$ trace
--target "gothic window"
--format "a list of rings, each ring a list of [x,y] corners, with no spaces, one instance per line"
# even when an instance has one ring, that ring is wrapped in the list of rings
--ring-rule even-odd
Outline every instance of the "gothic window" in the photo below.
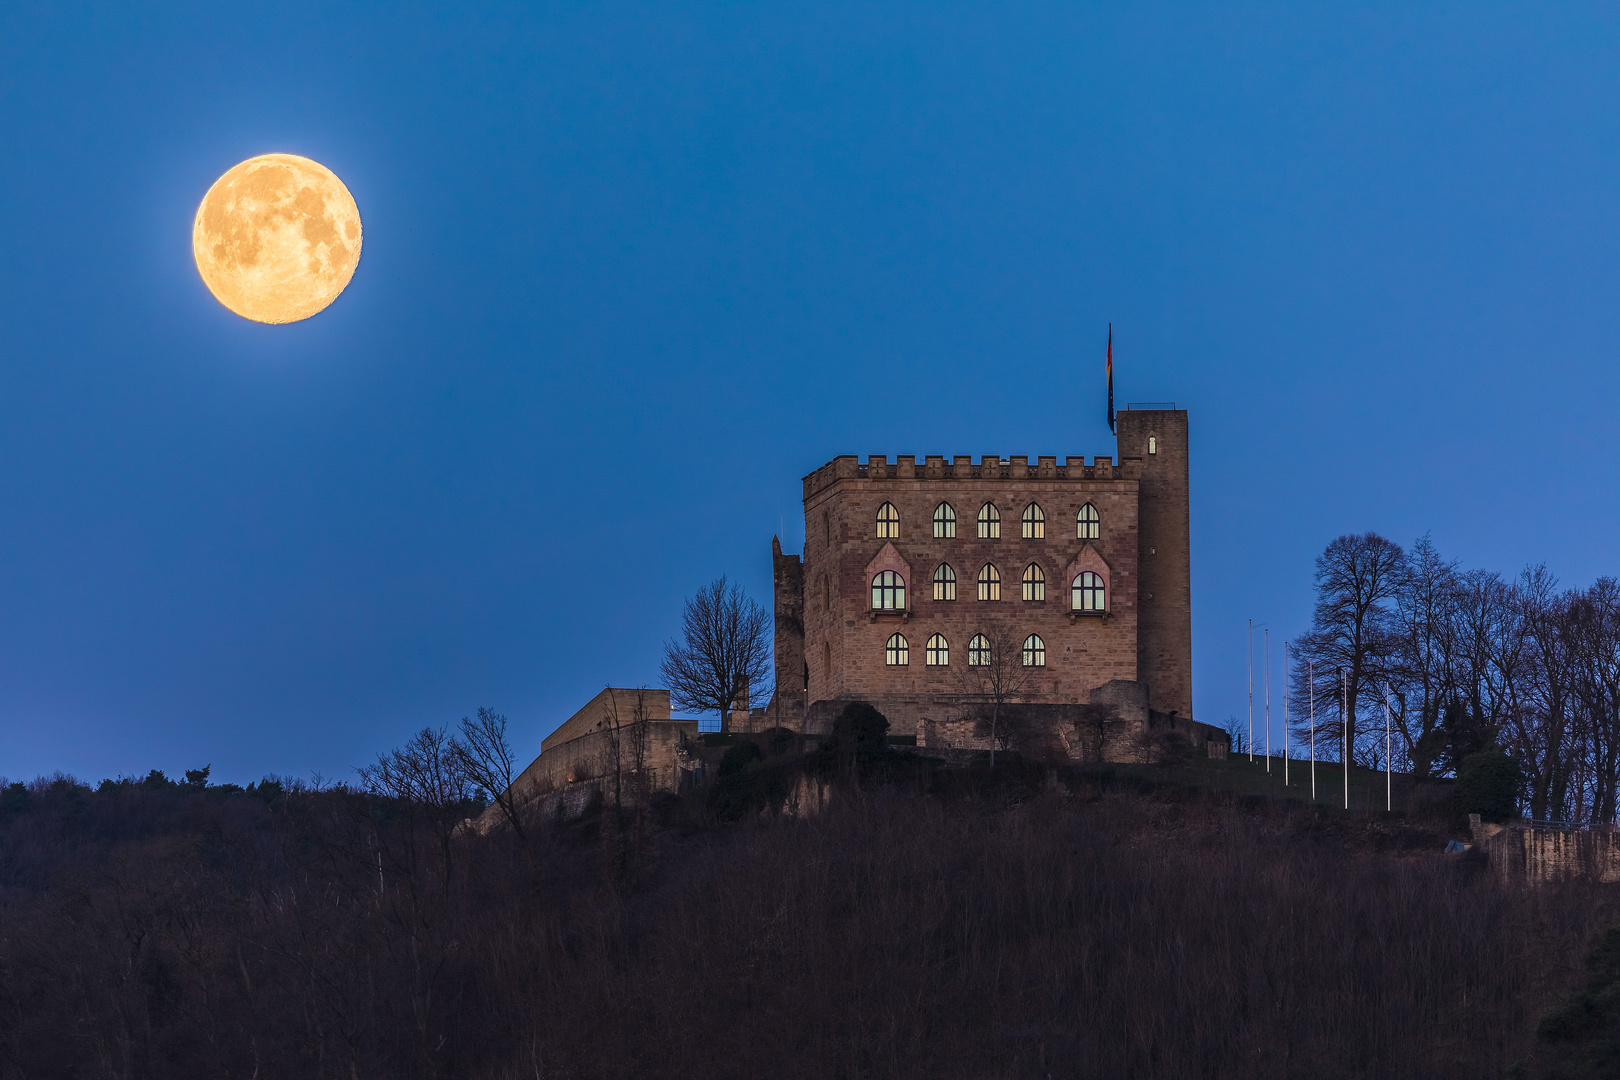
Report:
[[[823,512],[824,539],[826,543],[830,545],[832,540],[831,534],[830,515],[828,512]]]
[[[1031,634],[1023,643],[1023,666],[1028,667],[1044,667],[1046,663],[1046,648],[1043,639],[1038,635]]]
[[[1102,578],[1094,572],[1086,571],[1077,576],[1072,587],[1072,609],[1082,611],[1106,611],[1106,601],[1105,588]]]
[[[906,597],[905,582],[896,571],[882,571],[874,577],[872,584],[872,609],[877,610],[904,610],[906,606]]]
[[[1035,563],[1031,563],[1022,574],[1022,592],[1024,601],[1045,601],[1045,583],[1044,574],[1039,565]]]
[[[938,538],[956,538],[956,514],[953,507],[947,502],[941,502],[935,509],[933,517],[933,537]]]
[[[905,637],[897,633],[888,638],[885,648],[885,660],[887,666],[909,666],[909,647]]]
[[[1092,503],[1088,502],[1079,509],[1077,516],[1077,537],[1081,539],[1097,539],[1100,535],[1100,516]]]
[[[980,509],[977,519],[977,536],[981,539],[1000,539],[1000,513],[993,503],[986,502]]]
[[[1038,504],[1032,502],[1024,509],[1021,520],[1022,537],[1026,539],[1039,539],[1044,538],[1045,519],[1043,510]]]
[[[968,666],[973,667],[982,667],[989,666],[991,659],[991,647],[987,638],[982,634],[975,634],[968,644]]]
[[[1000,601],[1000,574],[994,564],[986,563],[977,576],[978,596],[979,601]]]
[[[952,567],[948,564],[942,563],[936,569],[933,576],[933,598],[937,601],[954,601],[956,597],[956,576]]]
[[[877,538],[898,538],[900,517],[897,510],[891,502],[884,502],[877,511]]]
[[[947,641],[942,635],[935,633],[926,642],[926,666],[938,666],[943,667],[949,665],[949,647]]]

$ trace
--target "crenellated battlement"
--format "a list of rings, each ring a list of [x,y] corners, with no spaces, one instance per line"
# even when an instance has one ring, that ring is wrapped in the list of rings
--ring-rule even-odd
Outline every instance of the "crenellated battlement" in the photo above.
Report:
[[[926,455],[920,463],[915,455],[898,455],[892,463],[886,455],[870,455],[863,464],[857,455],[840,455],[804,478],[804,498],[808,498],[839,480],[965,480],[1109,480],[1130,479],[1124,463],[1115,464],[1111,456],[1096,456],[1089,466],[1084,456],[1037,456],[1032,464],[1027,455],[1000,456],[993,454],[974,460],[972,455]]]

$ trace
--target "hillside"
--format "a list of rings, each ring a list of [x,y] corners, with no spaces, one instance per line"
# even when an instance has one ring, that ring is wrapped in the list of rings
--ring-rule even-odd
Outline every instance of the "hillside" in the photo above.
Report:
[[[1506,888],[1474,863],[1437,854],[1442,832],[1138,774],[1093,787],[1009,760],[991,777],[981,767],[935,770],[926,781],[842,783],[822,813],[718,822],[697,796],[644,815],[598,812],[568,827],[476,836],[428,808],[376,800],[345,789],[227,789],[152,781],[91,790],[63,780],[10,791],[0,815],[0,1077],[292,1076],[595,1077],[1493,1076],[1531,1051],[1536,1021],[1578,982],[1582,954],[1615,916],[1610,890]]]

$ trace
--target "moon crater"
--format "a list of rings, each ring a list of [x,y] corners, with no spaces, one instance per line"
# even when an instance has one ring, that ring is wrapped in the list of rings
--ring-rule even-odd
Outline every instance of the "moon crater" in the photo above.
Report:
[[[303,320],[326,308],[347,287],[359,260],[362,238],[359,213],[352,196],[337,176],[314,160],[290,154],[266,154],[246,160],[225,173],[209,189],[197,211],[193,235],[194,255],[200,274],[214,296],[231,311],[254,321],[276,324]]]

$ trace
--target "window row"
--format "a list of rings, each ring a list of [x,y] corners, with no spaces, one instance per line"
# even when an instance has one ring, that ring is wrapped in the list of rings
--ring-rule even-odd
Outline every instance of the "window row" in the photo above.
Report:
[[[986,502],[979,510],[976,520],[977,537],[981,539],[999,539],[1001,535],[1001,513],[994,503]],[[1030,502],[1023,510],[1020,521],[1022,538],[1041,539],[1045,537],[1046,516],[1039,503]],[[935,509],[932,521],[934,538],[948,539],[957,537],[957,512],[949,502],[941,502]],[[1080,539],[1098,539],[1100,535],[1100,516],[1093,503],[1087,502],[1076,513],[1076,536]],[[877,511],[877,536],[881,539],[894,539],[900,536],[900,514],[891,502],[884,502]]]
[[[994,646],[984,634],[975,634],[968,643],[967,662],[969,667],[990,667],[994,661]],[[947,667],[950,662],[950,645],[943,635],[937,633],[928,637],[925,648],[925,665],[931,667]],[[1024,667],[1046,667],[1046,646],[1040,635],[1032,634],[1023,641],[1021,660]],[[903,634],[895,633],[885,643],[885,661],[888,666],[909,666],[909,643]]]
[[[897,571],[881,571],[872,581],[871,608],[880,611],[898,611],[907,609],[905,580]],[[1071,582],[1071,608],[1080,611],[1106,611],[1106,588],[1100,574],[1084,570]],[[1046,598],[1046,580],[1044,572],[1038,564],[1032,562],[1024,570],[1021,579],[1023,601],[1044,602]],[[999,601],[1001,597],[1001,575],[994,563],[987,563],[979,571],[977,577],[977,599],[981,601]],[[955,601],[957,578],[954,569],[947,563],[941,563],[933,574],[933,599],[937,601]]]

